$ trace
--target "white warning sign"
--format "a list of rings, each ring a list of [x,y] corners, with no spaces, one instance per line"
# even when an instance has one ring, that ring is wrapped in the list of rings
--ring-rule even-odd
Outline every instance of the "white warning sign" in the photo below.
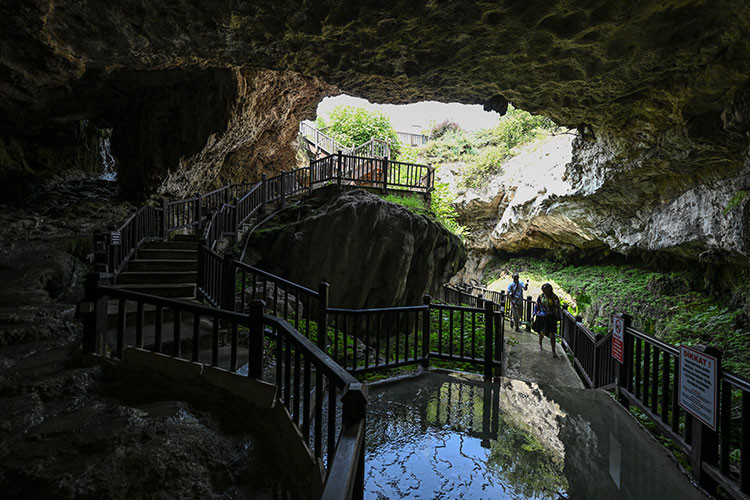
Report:
[[[718,385],[718,359],[686,346],[680,346],[680,376],[679,405],[686,411],[715,431],[717,427],[716,416]]]

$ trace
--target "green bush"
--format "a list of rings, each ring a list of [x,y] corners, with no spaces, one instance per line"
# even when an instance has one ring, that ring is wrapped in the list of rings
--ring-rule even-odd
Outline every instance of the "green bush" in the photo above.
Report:
[[[483,181],[490,176],[502,173],[501,166],[506,160],[513,156],[506,146],[502,145],[490,146],[482,150],[476,158],[465,166],[462,171],[462,180],[461,184],[467,187],[476,188],[480,187]]]
[[[431,139],[435,140],[440,138],[447,133],[463,132],[463,129],[456,122],[449,120],[444,120],[443,122],[432,125],[430,129],[429,135]]]
[[[405,207],[415,214],[426,216],[435,220],[439,223],[447,230],[462,238],[465,234],[465,229],[457,221],[457,214],[455,209],[452,204],[453,197],[446,184],[437,183],[433,192],[432,199],[431,208],[428,208],[423,199],[419,196],[408,195],[404,196],[390,194],[383,196],[384,200],[389,202],[398,204]]]
[[[369,111],[362,107],[346,106],[337,106],[332,110],[327,118],[318,117],[316,123],[319,128],[326,128],[325,133],[348,147],[358,146],[374,138],[386,140],[391,144],[391,151],[398,156],[400,145],[397,134],[386,114],[376,111]]]
[[[448,131],[437,140],[431,140],[421,148],[420,153],[427,161],[438,163],[453,162],[459,161],[465,157],[470,157],[477,154],[477,150],[472,140],[471,136],[464,131],[460,129],[456,131]]]

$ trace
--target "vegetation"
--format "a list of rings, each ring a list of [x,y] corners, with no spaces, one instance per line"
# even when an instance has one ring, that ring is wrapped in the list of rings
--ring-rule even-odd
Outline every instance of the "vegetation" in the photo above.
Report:
[[[390,143],[392,152],[399,154],[400,146],[397,134],[390,121],[389,116],[377,111],[369,111],[363,107],[347,106],[337,106],[330,113],[328,118],[318,117],[316,123],[317,127],[322,129],[327,128],[326,133],[347,147],[358,146],[374,138],[386,140]]]
[[[421,196],[407,195],[402,196],[400,195],[390,194],[383,196],[383,199],[389,202],[398,204],[408,209],[412,212],[419,215],[427,216],[441,224],[444,228],[462,238],[465,234],[465,228],[457,222],[457,213],[452,203],[453,199],[452,195],[445,184],[437,184],[433,193],[431,206],[429,209]]]
[[[538,137],[546,131],[555,129],[556,125],[549,118],[532,115],[525,111],[510,106],[508,110],[495,127],[473,133],[468,133],[452,122],[447,121],[434,126],[431,131],[431,141],[423,147],[421,153],[427,160],[438,164],[450,162],[461,162],[465,163],[462,173],[462,184],[467,187],[477,187],[487,176],[501,172],[501,165],[515,154],[513,149]]]
[[[729,201],[724,211],[725,216],[740,205],[750,192],[750,191],[739,190]]]
[[[697,291],[692,277],[686,272],[660,273],[632,266],[616,265],[561,265],[553,261],[531,258],[518,258],[495,264],[487,276],[496,276],[501,269],[520,270],[533,281],[551,281],[574,297],[573,312],[582,315],[587,325],[595,331],[606,332],[611,314],[620,312],[632,315],[635,328],[674,344],[702,344],[714,346],[722,352],[726,368],[743,376],[750,377],[750,319],[740,310],[730,308],[728,303],[719,303],[702,291]],[[745,294],[750,287],[750,282],[736,290],[737,294]]]

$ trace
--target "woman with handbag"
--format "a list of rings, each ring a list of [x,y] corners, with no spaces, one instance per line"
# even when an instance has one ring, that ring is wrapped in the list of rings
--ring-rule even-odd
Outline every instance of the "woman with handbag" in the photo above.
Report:
[[[556,343],[557,323],[561,316],[561,304],[559,298],[553,292],[552,286],[548,283],[544,283],[541,288],[543,293],[537,299],[534,309],[535,318],[533,324],[533,330],[539,334],[539,350],[543,351],[543,339],[546,334],[550,339],[553,358],[557,358],[556,349]]]

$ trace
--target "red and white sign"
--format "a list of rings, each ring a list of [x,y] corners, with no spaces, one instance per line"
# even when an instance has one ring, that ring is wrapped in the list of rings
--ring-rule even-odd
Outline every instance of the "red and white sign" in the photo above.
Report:
[[[717,427],[716,416],[718,385],[718,359],[686,346],[680,346],[680,371],[679,406],[715,431]]]
[[[612,339],[612,357],[622,364],[624,361],[624,340],[625,322],[623,317],[617,316],[613,316]]]

